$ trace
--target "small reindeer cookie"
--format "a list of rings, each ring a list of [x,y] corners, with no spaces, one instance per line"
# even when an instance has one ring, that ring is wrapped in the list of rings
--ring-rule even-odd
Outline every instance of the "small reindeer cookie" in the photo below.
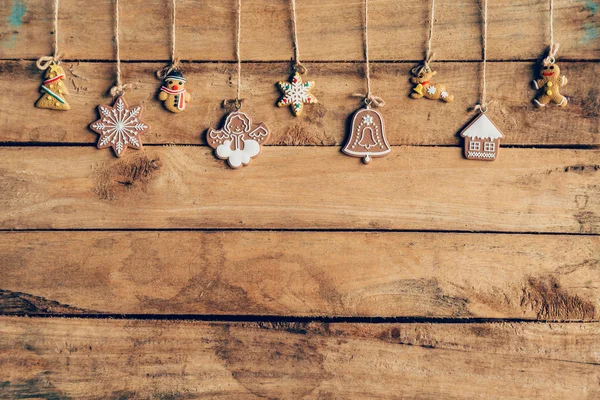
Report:
[[[158,98],[159,100],[163,101],[165,108],[174,113],[178,113],[184,110],[187,102],[191,101],[191,95],[185,88],[186,80],[180,72],[176,71],[172,71],[165,77],[164,84],[161,88]]]
[[[453,101],[454,95],[450,94],[442,84],[436,84],[431,81],[436,72],[431,69],[428,65],[422,65],[411,70],[413,75],[410,80],[415,85],[410,96],[414,99],[424,98],[435,100],[441,100],[447,103]]]
[[[559,67],[555,62],[547,65],[542,65],[539,75],[539,78],[533,81],[533,85],[539,92],[537,96],[533,101],[536,106],[543,107],[551,102],[560,107],[564,107],[568,104],[568,99],[560,93],[560,88],[566,85],[568,81],[564,75],[561,76],[561,72]]]
[[[35,104],[35,107],[40,108],[58,110],[70,110],[70,106],[64,96],[69,94],[68,90],[64,82],[65,78],[65,73],[62,67],[58,64],[52,63],[45,72],[45,77],[40,89],[42,95]]]

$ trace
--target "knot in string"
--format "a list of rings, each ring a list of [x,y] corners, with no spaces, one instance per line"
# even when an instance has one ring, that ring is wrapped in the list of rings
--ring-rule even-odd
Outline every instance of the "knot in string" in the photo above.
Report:
[[[125,94],[125,90],[129,89],[133,86],[130,84],[126,84],[118,83],[117,85],[113,86],[110,90],[110,94],[113,98],[114,97],[120,96]]]
[[[171,63],[171,64],[164,67],[156,71],[156,75],[158,79],[165,79],[171,72],[180,70],[181,65],[181,61],[177,58],[175,58]]]
[[[224,100],[222,104],[222,107],[228,110],[235,109],[236,111],[241,109],[243,103],[245,99],[236,98],[234,99],[228,100]]]
[[[294,63],[294,70],[300,74],[301,75],[303,75],[307,73],[307,69],[300,61],[296,60]]]
[[[36,63],[37,68],[41,70],[45,70],[49,68],[51,64],[60,64],[60,59],[62,58],[62,54],[55,54],[52,56],[43,56],[38,59]]]
[[[559,47],[559,43],[554,43],[550,46],[548,55],[543,61],[543,65],[546,66],[553,64],[556,62],[555,56],[558,51]]]
[[[385,102],[381,97],[375,96],[370,93],[365,94],[363,93],[355,93],[351,96],[358,98],[363,98],[364,104],[369,107],[371,106],[378,107],[383,107],[385,106]]]

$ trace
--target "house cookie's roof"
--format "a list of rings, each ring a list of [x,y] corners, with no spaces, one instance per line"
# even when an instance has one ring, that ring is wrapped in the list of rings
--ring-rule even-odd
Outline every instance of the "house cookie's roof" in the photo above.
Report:
[[[482,113],[461,132],[461,136],[464,137],[484,139],[494,139],[503,138],[502,134],[492,121],[487,117],[485,113]]]

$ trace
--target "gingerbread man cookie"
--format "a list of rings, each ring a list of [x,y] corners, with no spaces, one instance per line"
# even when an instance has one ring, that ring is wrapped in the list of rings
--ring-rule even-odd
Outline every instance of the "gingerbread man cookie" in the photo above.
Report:
[[[64,83],[65,73],[62,67],[55,63],[51,63],[45,74],[45,79],[40,88],[42,95],[35,104],[35,107],[40,108],[58,110],[70,110],[70,106],[64,96],[69,94],[67,87]]]
[[[543,107],[551,102],[560,107],[564,107],[568,104],[568,99],[560,93],[560,88],[566,85],[568,81],[564,75],[561,76],[561,72],[559,66],[555,62],[547,65],[543,65],[540,71],[539,78],[533,81],[533,85],[539,92],[537,96],[533,101],[536,106]]]
[[[429,65],[422,65],[412,70],[413,77],[411,77],[411,82],[416,85],[412,90],[411,98],[415,99],[424,98],[435,100],[441,100],[447,103],[453,101],[454,95],[450,94],[443,85],[435,83],[431,81],[436,72],[431,69]]]
[[[163,102],[166,109],[174,113],[178,113],[184,110],[187,102],[191,101],[191,94],[185,89],[186,80],[180,72],[176,71],[171,71],[165,78],[165,85],[162,86],[158,97]]]

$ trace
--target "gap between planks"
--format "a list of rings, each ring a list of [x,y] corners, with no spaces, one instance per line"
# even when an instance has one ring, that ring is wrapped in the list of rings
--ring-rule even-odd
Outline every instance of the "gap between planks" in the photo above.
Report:
[[[414,324],[430,323],[435,324],[476,324],[487,323],[491,324],[514,323],[541,324],[555,323],[566,324],[597,324],[598,320],[571,320],[515,318],[466,318],[411,316],[380,317],[376,316],[365,317],[341,316],[294,316],[260,315],[247,314],[243,315],[232,314],[228,315],[214,314],[126,314],[104,313],[75,314],[59,313],[8,313],[0,312],[0,316],[24,318],[46,318],[122,320],[177,321],[219,322],[228,323],[279,323],[290,324],[297,323],[301,324],[316,323],[355,323],[376,325],[393,323]]]

